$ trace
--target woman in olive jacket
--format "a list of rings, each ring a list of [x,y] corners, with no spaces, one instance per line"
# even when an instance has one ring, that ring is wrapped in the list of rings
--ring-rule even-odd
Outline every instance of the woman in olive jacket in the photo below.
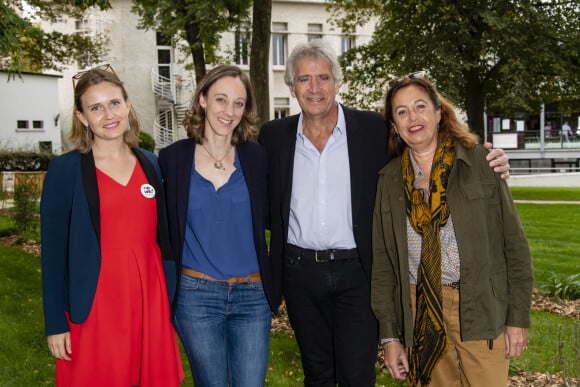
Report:
[[[527,329],[530,325],[530,310],[533,279],[530,251],[514,204],[507,183],[489,168],[485,158],[487,151],[476,143],[476,138],[456,117],[453,106],[442,97],[427,79],[406,76],[390,86],[386,96],[385,115],[390,132],[388,149],[393,158],[380,172],[374,213],[371,300],[373,310],[379,321],[380,338],[385,350],[385,364],[395,379],[408,379],[411,385],[433,383],[429,385],[496,385],[484,376],[498,374],[507,379],[509,358],[521,355],[527,346]],[[441,330],[433,336],[428,336],[435,330],[416,334],[415,317],[422,308],[416,308],[414,294],[419,292],[420,274],[425,244],[420,235],[413,240],[410,234],[415,234],[410,213],[416,203],[426,202],[428,207],[436,193],[432,172],[436,173],[436,150],[442,149],[441,141],[446,141],[451,156],[443,182],[449,227],[440,229],[439,244],[433,251],[439,250],[438,275],[427,287],[438,282],[438,290],[426,293],[423,309],[434,307]],[[458,256],[454,280],[446,283],[444,273],[449,270],[449,255]],[[446,303],[447,294],[457,305],[457,310],[451,312]],[[446,374],[430,380],[431,376],[442,372],[445,367],[452,370]],[[429,337],[438,337],[439,343],[429,347]],[[469,345],[481,345],[481,351],[474,354]],[[416,187],[424,171],[423,190]],[[410,200],[409,192],[418,193],[416,201]],[[437,351],[438,344],[440,354],[433,357],[429,350]],[[407,164],[401,161],[407,147]],[[501,348],[501,352],[492,355],[487,353]],[[448,235],[454,232],[455,242]],[[455,318],[455,327],[448,321]],[[454,328],[458,339],[454,342]],[[413,365],[413,352],[417,357]]]

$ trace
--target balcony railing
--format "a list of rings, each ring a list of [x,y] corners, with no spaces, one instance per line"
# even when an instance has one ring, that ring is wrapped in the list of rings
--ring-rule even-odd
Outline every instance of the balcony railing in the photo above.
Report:
[[[154,139],[156,144],[156,148],[159,149],[171,144],[175,141],[175,135],[173,127],[173,113],[171,110],[167,110],[160,113],[156,118],[154,122]]]
[[[169,78],[164,76],[159,73],[157,68],[153,66],[151,73],[151,80],[152,90],[154,94],[172,103],[176,103],[176,84],[172,76]],[[169,73],[174,74],[172,66]]]

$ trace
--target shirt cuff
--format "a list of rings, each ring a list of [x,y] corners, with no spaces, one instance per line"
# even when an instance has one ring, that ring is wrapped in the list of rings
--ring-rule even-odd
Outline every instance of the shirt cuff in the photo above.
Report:
[[[380,340],[380,344],[383,345],[387,343],[395,341],[399,341],[399,339],[395,338],[383,338]]]

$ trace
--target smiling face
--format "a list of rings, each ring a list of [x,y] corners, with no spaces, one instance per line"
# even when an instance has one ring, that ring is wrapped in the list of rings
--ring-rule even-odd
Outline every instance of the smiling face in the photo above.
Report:
[[[206,138],[217,136],[231,137],[233,132],[239,125],[245,110],[247,95],[245,87],[240,78],[226,76],[218,80],[210,87],[205,95],[200,95],[200,105],[205,111],[205,127],[204,134]]]
[[[297,99],[303,113],[306,117],[313,118],[323,118],[330,114],[335,106],[335,97],[338,92],[336,82],[332,74],[332,70],[330,64],[325,60],[321,58],[311,57],[305,57],[297,62],[295,68],[295,73],[294,84],[291,88],[291,94]]]
[[[88,126],[94,135],[94,141],[108,141],[117,140],[124,141],[124,134],[128,127],[128,118],[131,106],[130,99],[125,100],[123,96],[121,88],[109,82],[102,82],[89,87],[81,96],[82,111],[76,111],[76,115],[83,125]]]
[[[435,106],[424,89],[415,85],[410,85],[398,90],[392,99],[392,114],[394,122],[394,128],[404,142],[414,150],[420,151],[425,151],[435,149],[437,145],[438,135],[438,126],[441,119],[441,109]]]

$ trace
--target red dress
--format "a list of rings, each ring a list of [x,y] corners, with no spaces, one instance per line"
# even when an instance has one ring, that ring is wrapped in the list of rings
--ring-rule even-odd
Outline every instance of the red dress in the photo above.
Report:
[[[71,330],[72,361],[57,360],[56,387],[132,387],[168,387],[179,386],[184,377],[175,333],[170,320],[170,311],[159,246],[156,241],[156,200],[138,161],[129,182],[125,187],[97,169],[100,203],[101,241],[101,267],[95,296],[89,316],[84,323],[76,324],[69,322]]]

